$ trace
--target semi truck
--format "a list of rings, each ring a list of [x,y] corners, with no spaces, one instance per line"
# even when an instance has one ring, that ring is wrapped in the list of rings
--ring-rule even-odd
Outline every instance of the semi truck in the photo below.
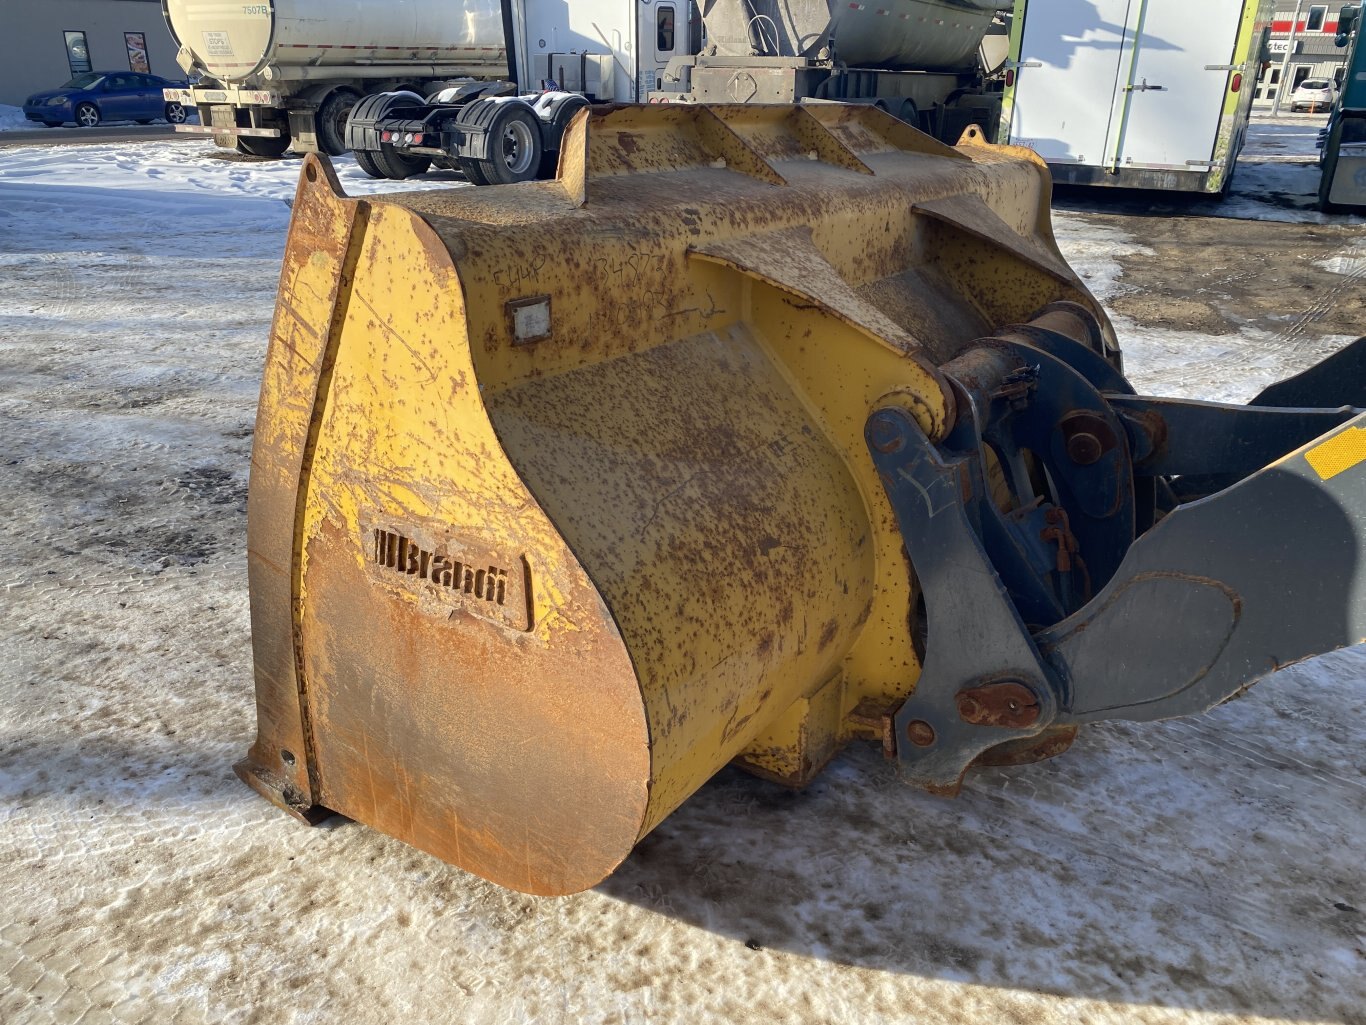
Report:
[[[1224,193],[1246,135],[1256,79],[1266,55],[1272,0],[1206,0],[1195,14],[1184,0],[1101,0],[1080,4],[1067,0],[1016,0],[1012,18],[1010,54],[1004,69],[1001,137],[1036,150],[1046,161],[1056,181],[1071,184]]]
[[[993,138],[1001,96],[989,73],[1005,57],[1004,0],[878,0],[864,4],[829,0],[702,0],[700,9],[690,0],[574,0],[405,0],[284,0],[227,7],[184,0],[162,0],[182,69],[200,80],[168,97],[198,109],[201,124],[187,128],[254,155],[357,149],[363,168],[376,177],[407,177],[435,161],[499,182],[547,175],[567,114],[583,103],[756,103],[834,100],[875,105],[952,142],[972,123]]]
[[[1361,45],[1361,4],[1342,7],[1338,21],[1337,46],[1350,48],[1346,63],[1347,70],[1341,91],[1330,112],[1328,124],[1321,134],[1321,178],[1318,196],[1320,209],[1325,211],[1366,207],[1366,48]]]

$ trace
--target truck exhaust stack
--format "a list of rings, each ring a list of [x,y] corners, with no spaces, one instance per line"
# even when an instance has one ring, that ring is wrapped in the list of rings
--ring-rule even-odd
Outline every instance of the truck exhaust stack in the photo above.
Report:
[[[238,775],[305,822],[338,811],[501,885],[540,895],[579,892],[610,875],[640,839],[730,761],[790,787],[807,785],[846,742],[878,742],[910,783],[952,794],[973,762],[1027,761],[1063,751],[1081,723],[1107,718],[1154,719],[1203,711],[1285,664],[1366,636],[1366,342],[1243,407],[1137,396],[1123,376],[1111,325],[1052,241],[1047,170],[1028,150],[987,145],[975,130],[951,148],[868,106],[665,106],[580,112],[568,127],[555,181],[346,199],[324,158],[307,157],[296,199],[259,407],[249,502],[249,559],[259,732]]]

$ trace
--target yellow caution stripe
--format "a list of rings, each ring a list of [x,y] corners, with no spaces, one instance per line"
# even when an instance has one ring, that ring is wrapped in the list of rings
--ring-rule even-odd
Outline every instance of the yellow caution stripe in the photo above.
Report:
[[[1366,428],[1353,427],[1306,451],[1306,459],[1323,480],[1327,480],[1366,461]]]

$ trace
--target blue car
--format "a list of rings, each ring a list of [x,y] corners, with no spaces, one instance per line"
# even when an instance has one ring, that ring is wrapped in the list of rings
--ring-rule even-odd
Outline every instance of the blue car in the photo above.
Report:
[[[27,119],[52,127],[74,122],[77,126],[93,127],[104,121],[134,121],[145,125],[158,118],[177,124],[183,123],[187,117],[187,110],[179,102],[167,102],[162,95],[163,88],[184,86],[153,75],[127,71],[91,72],[78,75],[59,88],[30,96],[22,106]]]

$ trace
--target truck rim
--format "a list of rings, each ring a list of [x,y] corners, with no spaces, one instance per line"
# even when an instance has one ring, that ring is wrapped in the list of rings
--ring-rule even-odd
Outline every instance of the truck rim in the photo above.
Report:
[[[502,153],[504,162],[511,173],[518,175],[524,174],[530,167],[534,154],[533,140],[529,126],[519,119],[513,119],[506,125],[502,134]]]

